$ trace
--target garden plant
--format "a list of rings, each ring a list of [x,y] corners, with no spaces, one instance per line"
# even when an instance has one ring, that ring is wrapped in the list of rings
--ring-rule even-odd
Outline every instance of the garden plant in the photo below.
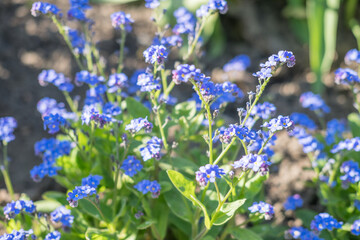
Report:
[[[12,201],[6,204],[0,214],[0,223],[5,227],[0,239],[99,239],[209,239],[356,239],[360,234],[360,117],[358,112],[349,115],[348,120],[334,119],[325,124],[324,115],[331,111],[319,95],[309,92],[302,94],[300,101],[303,107],[315,112],[318,118],[315,122],[303,113],[294,113],[289,116],[276,115],[276,105],[261,100],[266,87],[282,69],[295,67],[295,56],[291,51],[281,50],[270,56],[253,76],[257,84],[256,88],[245,94],[236,84],[229,81],[217,83],[200,68],[203,42],[201,35],[209,19],[216,14],[225,14],[229,8],[226,0],[210,0],[193,14],[183,6],[171,13],[162,8],[160,0],[145,0],[145,6],[153,11],[152,22],[157,28],[152,44],[142,53],[148,68],[135,70],[131,77],[124,74],[126,54],[125,47],[127,35],[131,32],[134,21],[130,15],[123,12],[114,12],[109,18],[109,23],[120,33],[118,65],[107,64],[94,42],[94,21],[86,16],[87,10],[91,7],[87,0],[70,0],[70,8],[66,13],[51,3],[34,2],[30,13],[35,17],[46,17],[53,21],[75,59],[76,74],[72,78],[48,68],[39,73],[38,80],[41,86],[54,85],[64,94],[65,103],[47,97],[39,100],[37,108],[45,129],[52,137],[38,140],[34,147],[35,154],[44,161],[32,169],[29,175],[36,183],[50,176],[67,191],[46,191],[40,200],[33,202],[26,194],[15,195],[10,179],[7,147],[15,137],[17,122],[13,117],[0,117],[0,133],[2,156],[1,173]],[[287,131],[290,137],[296,137],[311,161],[316,175],[312,184],[317,190],[324,210],[321,214],[302,209],[303,201],[299,194],[291,195],[283,206],[289,211],[302,220],[303,225],[285,229],[269,222],[275,213],[273,205],[265,201],[264,183],[269,176],[274,154],[273,148],[279,131]],[[360,97],[358,93],[360,53],[355,49],[346,54],[345,61],[349,68],[336,70],[335,82],[349,87],[354,94],[355,108],[360,111]],[[239,55],[223,66],[223,71],[236,73],[246,70],[250,64],[249,56]],[[191,99],[180,101],[171,95],[175,91],[181,91],[179,85],[188,86],[193,92]],[[236,104],[238,118],[229,123],[225,122],[223,114],[228,104]],[[163,22],[166,14],[173,14],[177,23],[173,27]],[[82,99],[72,93],[76,87],[87,91]],[[77,29],[68,28],[69,22],[78,25]],[[176,56],[175,62],[169,56]]]

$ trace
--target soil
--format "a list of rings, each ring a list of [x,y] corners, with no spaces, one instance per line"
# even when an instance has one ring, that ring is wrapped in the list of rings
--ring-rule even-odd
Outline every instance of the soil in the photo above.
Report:
[[[0,5],[0,116],[14,116],[18,122],[18,127],[15,133],[17,139],[9,144],[10,174],[16,192],[24,192],[34,199],[38,199],[45,190],[59,188],[51,178],[46,178],[40,183],[35,183],[31,180],[29,172],[32,167],[40,163],[41,159],[35,156],[33,148],[35,142],[45,137],[50,137],[43,129],[41,118],[35,107],[40,98],[50,96],[58,100],[64,101],[60,92],[54,87],[41,87],[36,79],[42,69],[54,69],[58,72],[62,72],[67,76],[73,76],[77,69],[74,61],[51,20],[45,17],[34,18],[30,14],[31,2],[23,0],[2,0]],[[265,94],[265,99],[272,101],[278,107],[278,114],[288,115],[295,111],[305,112],[298,103],[299,96],[302,92],[310,90],[310,83],[313,79],[308,68],[308,49],[294,35],[281,13],[286,1],[277,1],[276,5],[266,0],[244,1],[232,1],[228,14],[220,17],[227,44],[220,57],[204,59],[204,70],[212,73],[214,81],[223,81],[230,77],[220,70],[224,63],[239,54],[247,54],[253,60],[249,72],[232,76],[245,92],[255,89],[256,81],[250,74],[258,69],[258,64],[268,56],[282,49],[292,50],[297,57],[297,65],[292,69],[282,69],[270,85]],[[111,13],[121,10],[130,13],[135,22],[133,31],[127,39],[127,53],[125,63],[125,73],[130,74],[135,70],[146,66],[142,59],[142,51],[151,44],[155,28],[150,21],[151,11],[143,7],[142,2],[125,5],[95,5],[89,12],[95,21],[95,38],[102,55],[109,60],[110,66],[114,66],[117,59],[116,52],[118,48],[116,31],[112,28],[109,17]],[[266,184],[269,201],[278,206],[291,194],[302,193],[306,204],[314,206],[314,191],[305,188],[305,182],[314,177],[311,171],[303,171],[303,168],[311,166],[308,159],[295,139],[291,139],[284,133],[278,137],[276,148],[283,158]],[[325,100],[333,111],[326,118],[328,120],[334,117],[344,116],[353,110],[349,93],[345,90],[334,86],[331,74],[326,79]],[[349,49],[356,44],[345,30],[339,39]],[[233,105],[225,112],[228,122],[236,116],[236,108],[240,105]],[[178,97],[191,94],[181,87],[174,95]],[[68,9],[67,1],[53,1],[62,9]],[[338,54],[342,57],[347,49],[340,49]],[[340,57],[335,64],[342,62]],[[5,187],[1,181],[0,187]],[[83,94],[80,90],[77,94]]]

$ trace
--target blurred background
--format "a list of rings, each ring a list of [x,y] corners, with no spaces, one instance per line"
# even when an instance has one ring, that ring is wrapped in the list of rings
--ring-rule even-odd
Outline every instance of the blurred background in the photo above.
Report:
[[[204,44],[203,49],[206,56],[201,59],[203,70],[213,77],[214,81],[222,81],[228,77],[222,70],[222,66],[231,59],[240,54],[247,54],[252,61],[248,72],[240,72],[230,77],[246,92],[254,89],[257,81],[251,74],[259,69],[258,64],[266,60],[268,56],[281,50],[293,51],[297,59],[295,67],[291,69],[284,69],[272,80],[264,98],[277,106],[279,114],[287,115],[295,111],[304,112],[298,104],[300,93],[311,90],[322,95],[332,110],[327,119],[343,116],[353,110],[351,95],[347,90],[335,85],[332,72],[341,65],[346,51],[357,47],[360,42],[360,27],[356,19],[359,13],[358,0],[229,0],[229,10],[227,14],[213,18],[204,31]],[[16,140],[9,145],[9,155],[11,159],[10,174],[16,192],[25,192],[36,200],[44,190],[57,188],[52,180],[47,178],[40,183],[35,183],[31,180],[29,172],[32,167],[40,163],[41,159],[35,156],[33,148],[35,142],[45,137],[50,137],[43,129],[41,116],[36,109],[37,102],[44,97],[51,97],[64,102],[62,94],[54,86],[42,87],[38,84],[37,75],[44,69],[54,69],[72,78],[78,70],[70,52],[50,19],[44,16],[35,18],[29,13],[33,1],[23,0],[0,0],[0,116],[14,116],[18,122],[18,127],[15,132]],[[135,21],[133,25],[134,30],[129,35],[126,42],[125,73],[131,75],[134,70],[146,67],[141,53],[151,44],[156,27],[150,20],[153,11],[144,7],[144,1],[128,0],[91,0],[92,9],[87,12],[94,21],[95,40],[102,56],[110,63],[117,62],[118,36],[111,25],[110,14],[120,10],[130,14]],[[287,196],[295,191],[306,191],[303,181],[312,178],[311,173],[300,174],[301,169],[310,165],[296,141],[280,135],[285,145],[276,147],[282,154],[282,162],[267,184],[270,198],[275,201]],[[163,7],[167,7],[167,22],[174,24],[173,11],[183,5],[193,12],[206,1],[198,0],[164,0]],[[191,92],[184,88],[177,88],[174,94],[178,98],[185,99],[191,96]],[[225,114],[230,119],[237,116],[236,108],[245,102],[240,102],[228,108]],[[69,6],[66,0],[48,1],[67,11]],[[81,89],[71,95],[83,95]],[[166,68],[173,69],[170,63]],[[0,188],[4,185],[1,181]]]

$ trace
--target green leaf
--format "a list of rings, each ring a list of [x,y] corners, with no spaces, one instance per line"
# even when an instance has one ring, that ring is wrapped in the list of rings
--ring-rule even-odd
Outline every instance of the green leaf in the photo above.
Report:
[[[59,192],[53,191],[49,191],[42,194],[42,198],[45,200],[52,200],[57,201],[64,205],[68,204],[67,203],[66,198],[66,194]]]
[[[134,118],[138,118],[140,117],[145,118],[146,116],[150,116],[150,114],[149,109],[144,106],[144,105],[133,98],[129,97],[127,97],[126,100],[127,110],[130,115]]]
[[[193,201],[193,198],[192,200],[191,195],[195,196],[195,186],[194,182],[187,179],[180,173],[176,171],[172,170],[167,170],[167,173],[170,179],[173,184],[181,194],[187,198],[191,201]]]
[[[211,228],[210,219],[208,215],[207,211],[204,205],[195,197],[191,195],[189,196],[193,199],[192,200],[195,204],[196,205],[200,207],[203,212],[205,220],[205,225],[207,229],[210,229]]]
[[[236,211],[237,210],[245,203],[246,199],[241,199],[233,202],[228,203],[224,203],[224,204],[221,208],[219,213],[215,216],[214,215],[215,219],[213,224],[216,225],[222,225],[232,218]]]
[[[118,234],[114,233],[109,233],[107,229],[106,229],[88,228],[85,234],[85,236],[86,240],[104,240],[113,239],[117,239],[116,235]]]
[[[229,232],[236,238],[234,239],[243,240],[262,240],[262,238],[258,235],[252,231],[248,229],[238,228],[234,228]]]
[[[150,226],[156,223],[156,220],[151,219],[149,220],[148,220],[142,223],[138,226],[137,225],[137,229],[142,230],[149,228]]]
[[[304,226],[308,228],[310,228],[310,224],[313,219],[317,213],[311,210],[305,209],[299,209],[295,211],[295,213],[296,217],[302,220]]]
[[[85,213],[86,213],[99,220],[110,222],[112,218],[112,210],[107,205],[100,203],[99,209],[101,210],[104,215],[105,219],[103,219],[103,218],[98,210],[89,200],[85,199],[81,199],[80,201],[79,199],[78,209]]]
[[[63,205],[59,202],[54,200],[41,200],[34,202],[36,209],[38,212],[46,212],[46,213],[54,211],[54,210]]]
[[[195,116],[196,112],[196,103],[195,101],[191,101],[189,102],[184,102],[177,104],[174,108],[173,115],[174,119],[179,119],[184,116],[187,120],[189,120],[193,118]]]
[[[171,190],[163,194],[165,200],[168,206],[175,215],[183,220],[188,222],[191,223],[192,221],[192,216],[193,212],[191,207],[185,198],[174,189]]]
[[[353,113],[352,113],[348,115],[348,120],[351,131],[353,135],[353,137],[360,136],[360,118],[359,114]]]

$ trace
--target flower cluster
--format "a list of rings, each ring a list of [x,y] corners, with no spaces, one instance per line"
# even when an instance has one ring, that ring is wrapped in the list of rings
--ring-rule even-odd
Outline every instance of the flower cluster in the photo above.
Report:
[[[37,17],[41,15],[42,14],[47,15],[45,14],[50,14],[57,15],[61,16],[60,10],[56,5],[44,2],[34,2],[31,9],[31,14],[35,17]]]
[[[303,108],[307,108],[312,111],[316,111],[320,113],[321,114],[330,112],[330,108],[326,105],[324,101],[320,96],[320,95],[312,93],[313,92],[304,92],[300,97],[300,103],[301,103]]]
[[[97,188],[100,183],[100,182],[103,178],[102,176],[96,175],[90,175],[87,177],[82,179],[82,185],[85,186],[89,186],[93,188]]]
[[[18,230],[20,231],[15,230],[11,231],[13,232],[8,234],[6,232],[4,235],[0,236],[0,240],[10,240],[14,239],[25,240],[29,239],[29,237],[33,234],[33,230],[31,229],[30,229],[26,231],[22,229]]]
[[[139,182],[133,187],[143,194],[148,194],[146,193],[151,192],[153,198],[157,198],[160,192],[161,188],[160,184],[155,180],[153,181],[147,180],[143,180]]]
[[[206,186],[210,181],[211,183],[215,182],[216,178],[221,178],[222,175],[225,175],[225,171],[217,165],[214,165],[208,164],[204,166],[201,166],[197,172],[195,173],[196,175],[196,180],[200,185],[201,186]]]
[[[160,84],[158,79],[154,79],[153,75],[148,73],[143,73],[139,75],[138,74],[137,85],[141,87],[140,90],[142,92],[150,92],[154,90],[160,90],[161,88]]]
[[[104,77],[100,76],[98,76],[95,74],[89,72],[85,70],[83,70],[77,73],[76,72],[75,80],[78,84],[85,83],[89,84],[90,85],[95,85],[100,83],[105,82],[105,81]]]
[[[199,9],[196,11],[196,15],[199,19],[200,18],[204,17],[214,12],[214,11],[218,11],[221,13],[219,14],[224,14],[227,12],[228,8],[227,1],[223,0],[211,0],[205,5],[201,5]]]
[[[346,64],[349,65],[353,62],[359,64],[360,62],[360,52],[356,49],[353,49],[349,50],[345,56],[345,58],[344,59]]]
[[[183,39],[178,35],[170,35],[172,36],[163,37],[161,40],[157,37],[154,38],[152,44],[153,45],[162,45],[168,48],[173,47],[181,47],[183,43]]]
[[[290,131],[294,129],[293,123],[289,117],[288,116],[282,117],[284,116],[280,115],[276,118],[274,118],[269,121],[270,122],[266,122],[261,126],[264,127],[265,127],[269,129],[271,133],[274,133],[281,130],[285,129],[288,131]]]
[[[106,114],[100,114],[95,108],[89,107],[91,108],[84,108],[84,109],[81,116],[82,121],[82,125],[83,124],[89,125],[91,121],[94,121],[100,129],[101,128],[102,128],[107,124],[111,122],[115,121],[112,117]]]
[[[126,87],[127,85],[128,77],[123,73],[114,73],[116,74],[112,74],[109,76],[109,80],[107,83],[109,88],[108,91],[109,93],[113,93]]]
[[[332,148],[331,153],[336,153],[343,150],[354,151],[359,152],[360,150],[360,137],[356,137],[351,139],[346,139],[342,141],[341,141]]]
[[[276,109],[275,105],[271,103],[267,102],[265,102],[261,104],[261,103],[255,105],[252,110],[250,114],[252,116],[257,116],[263,119],[268,119],[273,116],[275,115]]]
[[[299,143],[303,146],[303,149],[304,153],[308,153],[317,151],[321,151],[324,149],[324,145],[311,135],[307,133],[305,129],[301,127],[295,127],[291,133],[290,135],[293,136],[298,139]]]
[[[54,115],[58,114],[64,118],[68,120],[74,120],[78,119],[76,113],[70,112],[68,112],[65,108],[65,104],[61,102],[58,103],[56,100],[51,98],[45,97],[40,100],[37,104],[37,109],[40,114],[41,114],[43,118],[48,115],[52,114]]]
[[[68,201],[70,206],[73,207],[77,207],[78,203],[78,200],[88,197],[97,193],[95,188],[86,185],[84,186],[76,186],[74,190],[69,192],[68,195],[67,201]]]
[[[145,58],[145,62],[149,63],[154,65],[155,63],[159,64],[163,64],[166,59],[167,59],[168,53],[166,47],[162,45],[152,45],[144,51],[143,54]]]
[[[145,147],[141,148],[140,149],[140,153],[143,159],[143,161],[146,161],[152,158],[154,158],[158,161],[161,157],[160,153],[163,145],[163,143],[161,139],[155,136],[154,136],[147,142]]]
[[[353,70],[348,68],[342,69],[344,68],[340,68],[335,71],[335,83],[338,84],[351,85],[360,82],[360,79],[356,71]]]
[[[180,34],[188,34],[192,36],[193,36],[195,32],[196,20],[196,19],[193,14],[184,7],[181,7],[174,11],[174,16],[176,19],[176,24],[173,28],[172,30],[175,34],[179,35]]]
[[[237,56],[232,59],[222,67],[225,72],[236,71],[244,71],[249,67],[251,62],[249,57],[246,55],[242,54]]]
[[[359,165],[358,163],[351,160],[349,161],[347,161],[342,164],[340,170],[344,175],[340,176],[340,180],[342,180],[342,184],[344,188],[348,188],[346,187],[350,184],[354,184],[360,181],[360,170]]]
[[[297,208],[301,208],[303,205],[303,201],[300,195],[299,194],[295,194],[295,195],[288,197],[284,205],[285,210],[295,210]]]
[[[0,118],[0,141],[2,141],[6,143],[10,143],[9,142],[14,140],[15,139],[15,135],[13,134],[14,130],[17,126],[17,122],[15,118],[11,117],[2,117],[4,118]]]
[[[262,201],[258,202],[260,203],[254,202],[253,205],[248,208],[248,210],[252,213],[257,213],[264,214],[264,216],[266,220],[270,220],[273,216],[274,214],[274,210],[273,206],[269,204]]]
[[[75,53],[80,54],[84,54],[85,46],[86,42],[85,37],[80,31],[68,28],[67,27],[66,32],[68,36]]]
[[[141,162],[134,156],[128,156],[123,162],[121,168],[122,169],[123,169],[125,174],[131,177],[132,177],[140,171],[143,167],[141,164]]]
[[[78,20],[83,22],[87,22],[91,20],[87,18],[86,19],[85,11],[91,7],[88,0],[80,0],[82,1],[76,0],[70,0],[70,8],[67,13],[69,21],[70,20]]]
[[[7,204],[4,208],[4,213],[5,217],[9,220],[13,218],[21,212],[26,212],[31,214],[35,212],[36,211],[36,207],[32,201],[30,199],[29,201],[25,200],[19,200],[17,201],[12,201],[12,202]]]
[[[71,215],[71,210],[63,206],[57,208],[52,212],[50,214],[50,218],[52,222],[57,223],[61,223],[63,228],[71,228],[72,225],[74,220],[74,216]]]
[[[293,121],[294,125],[300,125],[309,129],[310,130],[316,130],[317,128],[317,127],[314,121],[307,116],[306,114],[302,113],[295,112],[290,115],[290,119]]]
[[[38,75],[38,79],[39,83],[41,86],[45,86],[50,83],[56,86],[59,90],[67,92],[71,92],[74,88],[74,85],[72,84],[70,79],[64,76],[65,75],[61,73],[57,73],[55,70],[51,69],[49,70],[44,70]]]
[[[113,13],[110,17],[112,22],[112,26],[117,29],[121,29],[129,32],[132,30],[131,24],[135,21],[131,18],[130,14],[125,14],[124,12],[118,11],[120,12]]]
[[[131,120],[130,124],[126,125],[125,130],[129,131],[134,134],[134,133],[138,132],[142,129],[146,130],[145,131],[145,133],[149,133],[152,131],[153,125],[152,123],[147,120],[147,117],[143,118],[139,117],[141,118],[138,118]]]
[[[204,76],[201,72],[201,70],[196,68],[194,65],[184,64],[180,64],[182,65],[178,65],[172,72],[172,78],[175,83],[175,84],[179,84],[183,82],[189,82],[187,81],[192,80],[196,79],[197,80]]]
[[[294,227],[290,229],[286,232],[286,233],[292,237],[293,239],[308,240],[325,240],[321,238],[320,238],[313,232],[312,232],[305,228],[301,227]]]
[[[66,119],[61,116],[61,115],[57,113],[55,114],[50,114],[46,116],[44,116],[44,121],[43,126],[44,124],[44,130],[48,129],[48,133],[53,134],[54,134],[60,131],[60,127],[63,127],[67,125],[67,123]]]
[[[152,9],[156,8],[160,5],[160,1],[158,0],[145,0],[145,7],[148,8],[152,8]]]
[[[338,221],[328,213],[320,213],[314,217],[314,220],[312,220],[311,225],[311,229],[314,231],[320,232],[325,229],[332,231],[333,229],[337,229],[341,228],[343,223]]]
[[[267,175],[265,174],[269,171],[269,167],[272,163],[268,160],[268,156],[264,154],[260,155],[249,153],[251,154],[245,155],[239,160],[235,161],[232,165],[235,169],[239,168],[243,170],[244,171],[246,171],[250,169],[255,173],[259,172],[263,175]]]
[[[340,138],[342,137],[342,133],[346,131],[346,126],[345,121],[336,119],[333,119],[327,123],[327,126],[325,139],[327,144],[330,145],[336,142],[336,138]]]
[[[260,63],[261,70],[252,75],[260,79],[266,79],[272,77],[272,73],[279,67],[284,64],[285,64],[289,67],[293,67],[295,64],[295,57],[291,51],[287,51],[281,50],[283,51],[279,51],[277,55],[275,54],[274,54],[268,58],[268,59],[265,63],[261,64]]]
[[[110,102],[108,102],[104,104],[102,108],[103,113],[108,116],[116,116],[122,113],[122,111],[120,107]]]
[[[46,235],[44,240],[60,240],[61,236],[61,233],[57,231],[52,231],[54,232],[49,233]]]
[[[254,139],[250,139],[253,141],[250,141],[250,145],[248,145],[248,152],[253,153],[257,153],[263,148],[262,152],[266,154],[269,158],[270,157],[274,155],[274,151],[270,148],[275,145],[275,140],[277,139],[275,135],[270,136],[269,132],[259,130],[256,134],[257,134],[257,137]]]
[[[354,235],[359,236],[360,234],[360,220],[355,220],[352,225],[351,228],[351,233]]]

